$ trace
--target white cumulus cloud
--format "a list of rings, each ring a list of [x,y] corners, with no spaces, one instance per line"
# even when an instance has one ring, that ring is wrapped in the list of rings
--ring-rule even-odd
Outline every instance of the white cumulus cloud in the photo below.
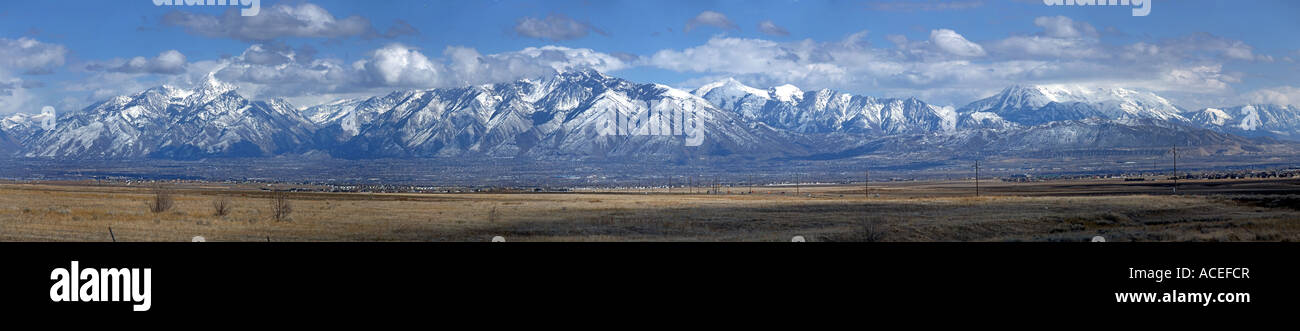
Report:
[[[1248,100],[1253,103],[1289,105],[1300,107],[1300,87],[1288,86],[1279,86],[1272,88],[1260,89],[1248,94]]]
[[[758,28],[759,31],[765,34],[775,36],[788,36],[790,33],[784,28],[775,24],[772,20],[766,20],[759,23]]]
[[[42,42],[34,39],[23,37],[16,40],[12,39],[0,38],[0,67],[13,68],[28,74],[42,74],[51,73],[55,68],[64,66],[68,49],[61,45]]]
[[[435,85],[439,77],[440,69],[423,54],[416,49],[400,44],[392,44],[373,51],[369,59],[357,62],[354,67],[362,70],[378,83],[384,86],[426,86]]]
[[[949,29],[938,29],[931,31],[930,42],[943,51],[955,55],[969,57],[976,57],[985,55],[984,49],[979,45],[968,40],[961,35],[954,31]]]
[[[1077,22],[1068,17],[1062,16],[1036,17],[1033,24],[1044,29],[1043,34],[1048,37],[1055,38],[1065,38],[1069,39],[1080,38],[1098,38],[1100,33],[1091,25],[1085,22]]]
[[[592,32],[605,35],[606,33],[586,23],[575,20],[560,14],[556,14],[541,18],[526,17],[519,20],[513,29],[515,33],[521,36],[540,39],[546,39],[554,41],[578,39],[588,36]]]
[[[220,15],[208,15],[187,11],[172,11],[163,16],[162,21],[163,25],[182,27],[189,33],[210,38],[226,38],[255,41],[266,41],[284,37],[337,38],[356,36],[378,36],[369,20],[360,16],[338,18],[323,8],[312,3],[302,3],[297,5],[289,5],[279,4],[262,10],[260,14],[255,16],[242,16],[233,8]],[[389,30],[393,36],[406,34],[407,29]],[[410,27],[402,22],[397,27]]]
[[[154,57],[150,58],[139,56],[129,59],[116,59],[101,63],[97,62],[91,63],[86,66],[88,70],[96,71],[103,70],[126,73],[176,74],[183,73],[187,62],[187,57],[177,50],[168,50],[161,53]]]
[[[739,30],[739,27],[735,24],[725,15],[721,13],[713,11],[703,11],[688,21],[685,27],[684,31],[689,32],[701,26],[711,26],[727,30]]]

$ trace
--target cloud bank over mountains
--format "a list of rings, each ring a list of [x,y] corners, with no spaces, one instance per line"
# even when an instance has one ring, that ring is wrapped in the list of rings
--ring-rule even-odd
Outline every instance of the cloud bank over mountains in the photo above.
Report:
[[[627,70],[639,72],[669,72],[688,76],[675,85],[687,89],[729,77],[757,87],[791,84],[807,88],[829,88],[882,97],[918,97],[937,104],[958,105],[996,93],[999,87],[1018,84],[1078,84],[1134,88],[1158,92],[1189,108],[1243,102],[1300,103],[1299,88],[1287,84],[1252,90],[1238,90],[1249,75],[1230,69],[1237,65],[1292,66],[1299,53],[1264,52],[1246,42],[1206,32],[1191,32],[1180,36],[1129,41],[1111,37],[1119,32],[1066,16],[1040,16],[1005,23],[1034,30],[1030,33],[1012,33],[998,38],[973,38],[956,29],[937,25],[911,34],[881,34],[886,43],[872,44],[873,31],[857,31],[832,40],[792,39],[792,31],[770,19],[743,23],[720,11],[703,10],[675,24],[683,35],[709,35],[700,43],[636,54],[569,45],[593,38],[612,38],[614,34],[562,13],[519,17],[512,26],[502,28],[504,35],[549,42],[545,45],[487,52],[470,45],[437,46],[404,20],[396,20],[383,30],[361,15],[338,15],[316,4],[303,2],[270,6],[257,16],[243,17],[232,11],[217,14],[171,10],[157,24],[179,29],[195,37],[243,42],[247,47],[223,58],[195,58],[177,49],[120,58],[86,59],[70,57],[77,49],[50,39],[0,37],[0,114],[37,111],[46,104],[79,109],[96,100],[160,84],[187,86],[201,82],[210,73],[239,87],[241,92],[258,99],[284,97],[303,105],[353,95],[370,95],[398,89],[450,87],[505,82],[585,67],[611,73]],[[951,6],[926,3],[920,7],[885,1],[873,3],[872,10],[894,12],[962,10],[984,6],[983,2],[964,2]],[[319,50],[347,40],[376,40],[381,45],[357,55],[324,54]],[[80,77],[51,84],[40,78],[62,70]]]

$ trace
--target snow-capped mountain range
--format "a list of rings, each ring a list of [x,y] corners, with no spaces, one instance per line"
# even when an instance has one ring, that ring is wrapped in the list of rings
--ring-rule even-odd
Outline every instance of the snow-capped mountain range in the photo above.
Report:
[[[711,102],[718,107],[732,111],[749,120],[763,123],[773,127],[803,133],[826,133],[835,132],[889,134],[933,132],[952,132],[956,126],[956,112],[950,107],[941,107],[927,104],[914,98],[902,99],[882,99],[866,96],[858,96],[826,89],[805,92],[792,85],[784,85],[764,90],[746,86],[732,78],[700,87],[692,93]]]
[[[720,110],[707,101],[684,91],[658,84],[639,84],[607,76],[591,69],[564,73],[543,79],[457,88],[403,91],[361,100],[348,100],[305,109],[320,128],[317,134],[319,144],[336,156],[352,158],[371,157],[415,157],[481,155],[508,157],[598,158],[628,156],[667,158],[697,155],[779,155],[804,148],[788,141],[781,132],[761,124],[747,122],[732,113]],[[652,110],[685,112],[699,118],[704,137],[702,146],[687,148],[684,143],[685,135],[660,134],[620,135],[601,134],[606,124],[626,125],[628,119]],[[649,116],[629,131],[644,130],[651,127],[672,128],[675,124],[666,116]]]
[[[52,120],[55,115],[46,113],[34,114],[18,113],[0,119],[0,132],[5,132],[18,137],[23,137],[30,136],[43,129],[45,120]]]
[[[194,90],[161,86],[130,95],[117,97],[94,104],[82,111],[60,115],[54,130],[40,130],[23,139],[23,156],[50,158],[133,158],[151,157],[184,159],[211,156],[261,156],[306,151],[316,127],[284,100],[250,101],[236,93],[234,86],[210,78]]]
[[[1192,121],[1202,126],[1216,131],[1252,137],[1263,136],[1287,139],[1300,139],[1300,110],[1293,106],[1287,106],[1263,104],[1251,104],[1219,109],[1215,108],[1208,108],[1193,112],[1190,116]]]
[[[752,159],[802,157],[851,157],[872,153],[932,153],[944,155],[1014,153],[1068,149],[1141,148],[1167,146],[1218,146],[1219,151],[1261,150],[1244,145],[1279,145],[1279,141],[1261,138],[1300,139],[1300,111],[1291,106],[1254,105],[1186,111],[1156,94],[1126,89],[1061,85],[1011,86],[994,95],[958,108],[928,104],[915,98],[896,99],[856,95],[827,89],[806,91],[792,85],[756,89],[729,78],[688,92],[660,84],[635,83],[590,70],[574,70],[549,76],[506,83],[450,88],[396,91],[382,96],[341,100],[299,109],[282,100],[252,101],[240,96],[235,87],[211,77],[192,89],[162,86],[96,103],[81,111],[59,114],[53,131],[40,124],[46,115],[13,115],[0,120],[0,152],[10,156],[61,159],[97,159],[243,157],[323,153],[343,158],[391,158],[487,156],[550,159]],[[703,141],[697,147],[686,142],[692,125],[698,125]]]
[[[957,111],[962,118],[960,123],[962,128],[1004,128],[1014,126],[1032,126],[1053,122],[1092,119],[1123,120],[1151,119],[1185,124],[1189,120],[1182,115],[1183,111],[1166,99],[1154,94],[1119,88],[1111,88],[1058,85],[1016,86],[1008,87],[996,95],[970,103]]]

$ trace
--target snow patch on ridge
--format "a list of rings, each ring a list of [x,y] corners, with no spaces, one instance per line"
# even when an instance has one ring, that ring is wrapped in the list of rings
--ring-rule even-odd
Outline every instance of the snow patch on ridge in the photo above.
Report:
[[[799,88],[793,85],[789,84],[778,86],[772,88],[772,95],[777,99],[784,102],[795,102],[795,97],[801,97],[803,93]]]

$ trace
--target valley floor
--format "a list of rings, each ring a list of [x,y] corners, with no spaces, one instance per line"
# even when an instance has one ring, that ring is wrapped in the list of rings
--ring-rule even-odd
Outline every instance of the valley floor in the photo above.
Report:
[[[1027,183],[983,182],[976,198],[972,181],[871,183],[868,196],[860,185],[728,187],[709,195],[704,187],[644,190],[584,190],[568,193],[371,194],[363,193],[287,193],[292,210],[288,221],[274,221],[271,212],[272,193],[255,186],[197,183],[177,184],[166,187],[175,207],[161,213],[150,212],[147,203],[155,198],[155,188],[78,182],[0,183],[0,241],[190,241],[193,236],[204,236],[207,241],[486,241],[497,235],[512,241],[789,241],[798,234],[810,241],[1086,241],[1098,234],[1111,241],[1300,241],[1300,179],[1181,181],[1178,195],[1172,194],[1172,181],[1128,182],[1108,179]],[[227,200],[232,208],[226,216],[214,216],[214,201]]]

